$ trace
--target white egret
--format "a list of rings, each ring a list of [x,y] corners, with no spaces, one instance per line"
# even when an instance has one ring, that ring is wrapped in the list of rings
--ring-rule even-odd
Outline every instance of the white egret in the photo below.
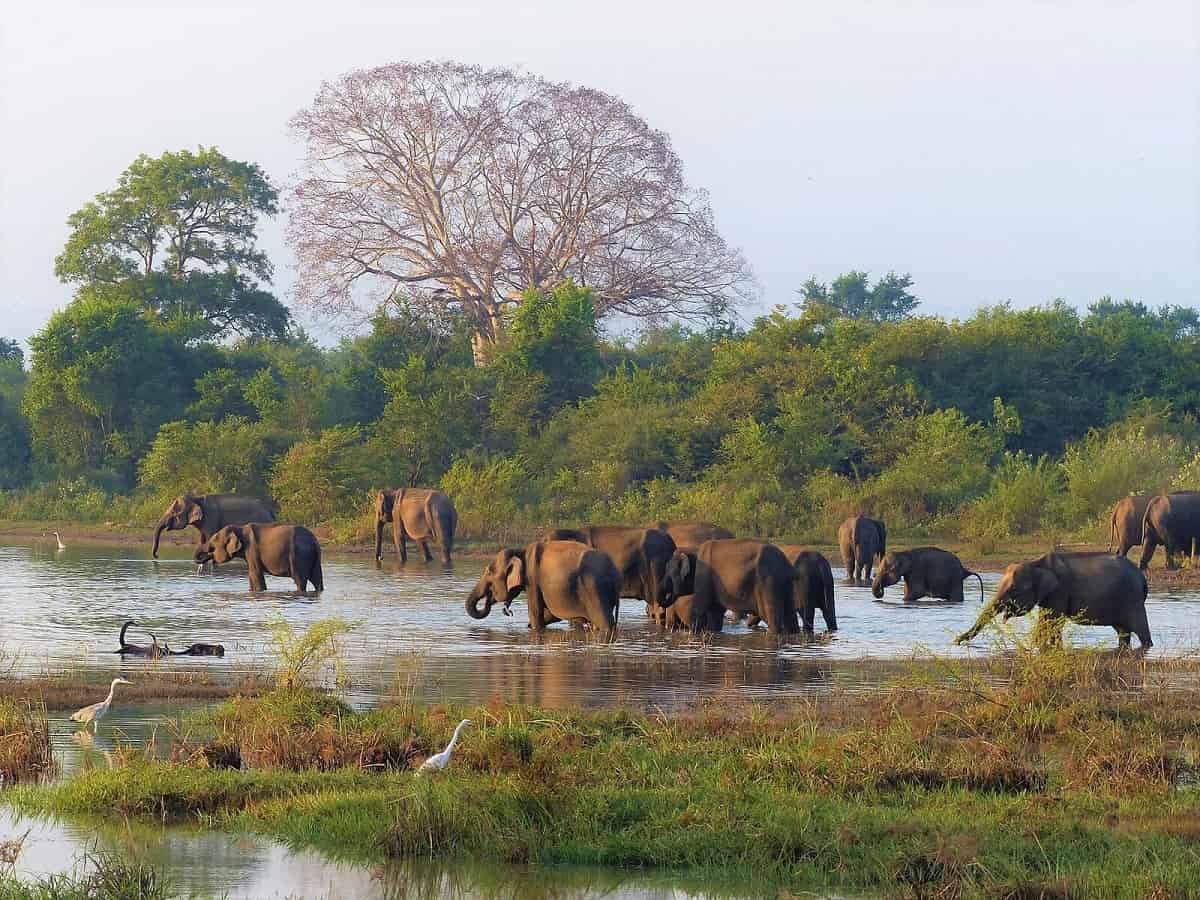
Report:
[[[430,757],[420,766],[415,774],[419,776],[426,772],[438,771],[445,768],[450,761],[452,753],[462,728],[467,725],[471,724],[471,720],[465,719],[458,724],[453,733],[451,740],[443,751]]]
[[[114,696],[116,684],[124,684],[129,685],[133,683],[119,677],[113,679],[108,695],[105,700],[82,708],[70,716],[71,720],[81,723],[85,726],[90,723],[93,727],[93,731],[96,731],[98,722],[108,711]]]
[[[51,533],[53,533],[56,538],[58,551],[63,551],[67,549],[65,544],[62,541],[61,537],[57,531]]]

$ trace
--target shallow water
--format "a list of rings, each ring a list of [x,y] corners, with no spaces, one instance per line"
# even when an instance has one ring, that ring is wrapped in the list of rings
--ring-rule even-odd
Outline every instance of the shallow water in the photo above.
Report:
[[[480,622],[467,617],[462,601],[483,567],[479,560],[463,560],[444,570],[438,564],[385,562],[378,569],[370,558],[333,556],[324,560],[326,591],[318,597],[284,590],[286,580],[272,579],[273,592],[249,594],[244,567],[231,565],[201,576],[184,556],[152,561],[147,548],[75,545],[60,553],[42,544],[0,546],[0,646],[7,655],[0,667],[21,675],[85,668],[105,677],[121,674],[133,681],[147,672],[189,672],[220,680],[270,660],[269,620],[281,616],[298,630],[331,615],[359,623],[343,645],[348,700],[365,707],[398,690],[424,700],[486,702],[494,698],[549,706],[618,704],[675,708],[720,695],[749,699],[822,693],[830,685],[870,687],[881,676],[859,662],[864,658],[902,659],[927,654],[958,656],[990,652],[987,631],[970,648],[953,646],[952,639],[976,618],[979,602],[900,604],[901,585],[889,589],[884,602],[875,602],[868,589],[837,585],[839,632],[814,636],[777,637],[739,625],[705,638],[658,632],[637,600],[622,603],[618,640],[604,645],[558,624],[538,638],[527,630],[524,604],[519,598],[509,618],[497,610]],[[1156,656],[1189,652],[1200,635],[1200,592],[1153,593],[1148,604]],[[225,658],[124,659],[112,653],[122,621],[136,618],[129,640],[148,644],[147,629],[177,649],[197,641],[224,643]],[[1068,626],[1068,639],[1075,644],[1115,646],[1112,629]],[[1000,575],[984,572],[989,595]],[[970,599],[979,595],[973,578],[967,585]]]

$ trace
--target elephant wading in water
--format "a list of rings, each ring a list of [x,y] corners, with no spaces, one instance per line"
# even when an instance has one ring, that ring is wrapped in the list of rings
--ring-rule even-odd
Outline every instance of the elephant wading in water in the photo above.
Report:
[[[575,541],[606,553],[621,574],[620,597],[639,599],[647,604],[647,614],[662,625],[665,615],[660,586],[667,566],[676,550],[674,542],[669,535],[659,530],[617,526],[587,526],[577,529],[558,529],[545,534],[544,541]]]
[[[1164,546],[1166,557],[1166,568],[1177,569],[1176,555],[1181,552],[1191,553],[1194,542],[1200,542],[1200,493],[1189,492],[1161,495],[1151,498],[1146,507],[1142,522],[1143,546],[1139,567],[1145,571],[1160,544]]]
[[[376,498],[376,529],[375,552],[376,560],[382,560],[382,538],[385,525],[391,522],[396,551],[402,563],[407,563],[407,538],[413,538],[427,563],[433,559],[428,546],[431,540],[439,545],[443,564],[450,562],[458,516],[452,501],[446,493],[437,489],[402,488],[380,491]]]
[[[323,591],[320,545],[312,532],[303,526],[278,524],[250,524],[239,526],[226,526],[215,534],[196,551],[194,558],[198,565],[213,560],[218,563],[224,563],[235,557],[244,559],[248,565],[250,591],[263,591],[267,589],[264,573],[274,576],[292,578],[298,591],[305,591],[310,581],[316,591]]]
[[[878,599],[882,599],[885,588],[904,580],[905,586],[903,602],[908,603],[927,596],[961,603],[964,599],[963,580],[974,575],[979,580],[980,600],[984,599],[984,590],[981,576],[965,568],[957,556],[951,552],[932,547],[922,547],[904,551],[892,552],[885,555],[871,586],[872,594]]]
[[[677,549],[698,550],[699,546],[708,540],[721,539],[730,539],[734,537],[733,533],[723,527],[710,523],[698,521],[659,521],[647,526],[666,533],[672,538]]]
[[[838,531],[838,541],[841,554],[847,574],[846,584],[864,586],[870,582],[874,560],[878,558],[882,559],[886,553],[886,528],[884,522],[859,515],[843,522]]]
[[[752,612],[765,622],[770,632],[784,634],[799,632],[795,601],[796,571],[781,550],[773,545],[745,539],[708,540],[695,553],[681,549],[672,556],[662,582],[663,600],[668,606],[689,595],[687,616],[689,626],[694,633],[702,630],[721,631],[726,609],[738,617]]]
[[[275,521],[275,516],[267,504],[256,498],[235,494],[214,494],[196,495],[187,494],[176,497],[161,518],[155,530],[152,554],[157,559],[161,534],[165,530],[174,531],[193,526],[199,533],[199,543],[203,544],[220,529],[229,525],[243,525],[251,523],[270,523]]]
[[[1062,553],[1054,552],[1032,560],[1008,566],[991,601],[985,606],[975,624],[956,639],[955,644],[972,640],[999,612],[1005,621],[1011,616],[1024,615],[1037,606],[1051,616],[1052,640],[1061,642],[1061,627],[1067,618],[1089,625],[1108,626],[1116,629],[1122,649],[1129,646],[1131,633],[1136,634],[1143,651],[1152,645],[1145,606],[1147,584],[1143,573],[1126,559],[1103,552],[1083,553]]]
[[[837,625],[834,586],[835,581],[829,561],[822,553],[801,546],[791,545],[778,545],[780,549],[791,563],[796,573],[796,591],[795,604],[805,631],[812,632],[814,628],[816,610],[820,610],[828,631],[837,631]],[[756,624],[752,618],[750,624]]]
[[[495,602],[503,604],[505,612],[517,596],[524,590],[527,596],[530,628],[539,632],[553,622],[586,620],[595,631],[607,637],[614,635],[617,621],[621,575],[607,554],[574,541],[547,540],[532,543],[523,550],[505,549],[498,552],[466,599],[466,611],[474,619],[485,619]],[[482,599],[484,608],[478,606]]]

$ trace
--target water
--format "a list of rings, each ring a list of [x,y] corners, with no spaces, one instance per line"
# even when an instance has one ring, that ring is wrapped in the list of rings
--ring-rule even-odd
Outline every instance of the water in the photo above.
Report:
[[[269,579],[279,590],[249,594],[244,567],[229,565],[213,575],[196,575],[190,559],[182,556],[152,561],[147,548],[74,545],[62,553],[42,544],[0,546],[0,646],[8,657],[0,662],[16,675],[88,669],[98,678],[119,675],[135,680],[149,672],[193,673],[213,680],[229,679],[270,661],[269,622],[281,616],[298,630],[331,615],[359,623],[342,647],[350,703],[367,707],[401,688],[427,701],[486,702],[495,699],[554,707],[624,705],[673,709],[734,691],[743,701],[821,693],[831,685],[871,688],[884,674],[860,663],[864,658],[897,660],[930,653],[952,657],[989,652],[986,631],[970,649],[951,643],[978,615],[979,602],[900,604],[901,585],[888,589],[884,602],[875,602],[867,588],[837,587],[839,632],[819,635],[779,637],[733,624],[719,635],[662,634],[646,617],[640,601],[622,603],[618,641],[605,645],[557,624],[538,637],[529,632],[521,599],[507,618],[496,608],[487,620],[469,619],[462,603],[484,563],[464,558],[445,571],[437,564],[386,562],[378,569],[370,558],[332,555],[324,561],[326,591],[317,598],[285,590],[285,579]],[[1196,646],[1200,591],[1153,592],[1148,604],[1156,656],[1181,654]],[[177,649],[197,641],[224,643],[225,658],[124,659],[112,653],[121,623],[129,617],[139,621],[129,640],[148,644],[147,629]],[[1116,646],[1112,629],[1068,626],[1068,640],[1083,645]],[[982,573],[989,596],[1000,573]],[[1018,631],[1029,622],[1013,620]]]

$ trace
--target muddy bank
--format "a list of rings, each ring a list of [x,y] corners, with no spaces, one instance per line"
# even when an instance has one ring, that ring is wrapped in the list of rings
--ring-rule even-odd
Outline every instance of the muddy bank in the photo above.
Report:
[[[121,686],[121,702],[127,704],[151,701],[189,701],[196,702],[220,700],[240,696],[256,696],[273,687],[268,677],[258,673],[249,673],[227,680],[217,681],[206,676],[164,672],[139,675],[133,684]],[[50,710],[73,710],[102,699],[109,689],[110,680],[105,680],[107,673],[87,672],[70,672],[35,677],[0,679],[0,698],[31,702]]]

